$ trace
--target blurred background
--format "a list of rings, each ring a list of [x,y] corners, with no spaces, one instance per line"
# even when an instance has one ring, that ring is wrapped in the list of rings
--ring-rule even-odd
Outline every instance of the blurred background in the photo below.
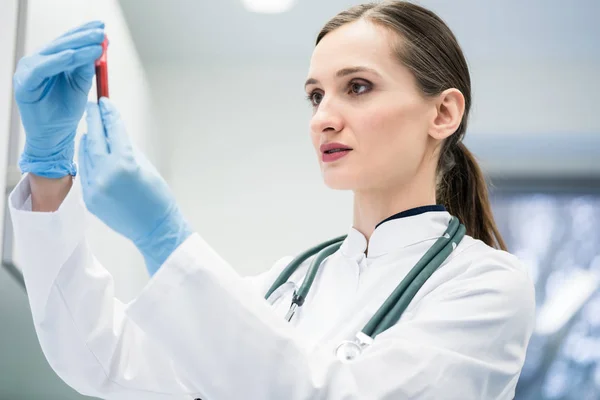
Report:
[[[105,20],[110,43],[108,58],[111,97],[120,109],[131,136],[167,178],[183,210],[198,232],[243,275],[258,273],[270,267],[275,260],[347,231],[351,224],[352,193],[329,191],[322,182],[309,137],[310,106],[304,99],[303,85],[317,32],[330,17],[359,1],[339,0],[231,0],[209,1],[175,0],[95,0],[0,0],[0,183],[8,194],[21,177],[16,165],[23,143],[23,132],[12,92],[12,76],[17,60],[75,26],[92,19]],[[570,2],[547,0],[484,2],[473,0],[425,0],[418,2],[436,11],[453,29],[469,61],[473,83],[474,106],[466,143],[479,159],[489,179],[496,218],[511,250],[526,263],[536,283],[538,311],[537,326],[517,391],[517,399],[600,399],[600,218],[600,97],[600,2],[593,0]],[[13,251],[11,226],[5,210],[0,233],[3,266],[0,270],[0,399],[81,399],[80,395],[62,383],[47,364],[37,342],[19,270],[19,255]],[[149,280],[142,259],[133,246],[90,216],[89,235],[98,257],[115,276],[117,297],[129,302]],[[95,101],[95,87],[89,98]],[[86,131],[83,120],[79,132]]]

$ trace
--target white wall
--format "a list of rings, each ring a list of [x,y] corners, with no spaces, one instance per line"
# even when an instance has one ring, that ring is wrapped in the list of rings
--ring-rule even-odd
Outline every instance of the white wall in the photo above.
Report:
[[[171,161],[168,171],[168,178],[184,212],[196,228],[221,255],[243,274],[252,274],[266,269],[279,257],[296,252],[315,242],[345,233],[350,225],[351,198],[348,193],[328,191],[322,183],[317,162],[308,138],[308,120],[311,110],[303,95],[304,69],[295,67],[255,65],[246,64],[242,67],[182,65],[171,66],[150,66],[148,71],[158,107],[162,131],[169,136]]]
[[[570,59],[566,57],[561,60],[546,60],[524,61],[516,59],[507,59],[505,64],[495,61],[486,61],[472,60],[470,64],[473,86],[473,112],[468,131],[474,134],[507,134],[511,135],[534,134],[543,135],[557,133],[600,133],[600,121],[595,116],[598,103],[597,94],[600,89],[600,59]]]
[[[351,193],[330,191],[323,185],[309,138],[308,124],[311,111],[302,88],[308,64],[304,65],[267,62],[248,64],[152,64],[147,69],[158,106],[157,113],[164,135],[170,137],[168,178],[184,211],[199,232],[243,275],[265,270],[280,256],[291,254],[321,240],[346,233],[351,223]],[[564,149],[565,164],[561,158],[534,157],[545,149],[552,149],[548,134],[563,138],[586,132],[600,139],[600,121],[595,116],[596,95],[600,90],[599,65],[576,62],[550,65],[513,63],[499,64],[496,59],[494,63],[471,62],[475,104],[468,135],[476,148],[486,154],[483,163],[489,174],[500,174],[517,170],[521,175],[530,172],[552,174],[562,171],[600,173],[600,166],[591,148],[585,159]],[[492,144],[504,143],[502,150],[486,149],[487,137]],[[530,149],[518,149],[524,136]]]
[[[0,266],[0,316],[3,327],[0,331],[0,398],[12,398],[16,393],[16,384],[24,383],[22,377],[27,367],[20,362],[23,358],[20,351],[24,346],[14,345],[15,339],[23,337],[23,333],[32,333],[29,312],[25,294],[8,272]],[[1,187],[5,187],[12,98],[12,73],[14,66],[14,57],[17,22],[17,0],[2,0],[0,11],[0,80],[0,181]],[[0,222],[4,219],[5,196],[0,197]],[[28,336],[26,343],[32,343],[31,335]],[[4,233],[4,230],[0,229],[0,241]],[[43,360],[38,353],[38,360]]]
[[[12,72],[14,68],[15,58],[14,58],[16,34],[17,30],[17,0],[2,0],[2,5],[0,15],[0,56],[0,187],[5,187],[6,183],[6,169],[8,154],[8,147],[11,118],[12,92]],[[0,196],[0,224],[2,221],[2,217],[5,204],[5,196]],[[0,230],[0,244],[2,239],[3,230]]]

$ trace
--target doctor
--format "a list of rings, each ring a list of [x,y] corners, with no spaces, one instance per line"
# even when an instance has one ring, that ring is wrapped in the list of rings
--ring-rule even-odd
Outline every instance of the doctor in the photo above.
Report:
[[[88,132],[81,141],[78,168],[73,162],[75,129],[84,112],[94,73],[93,61],[100,55],[104,24],[95,21],[70,31],[37,53],[21,59],[14,77],[15,93],[26,133],[26,145],[19,164],[25,175],[10,197],[10,208],[36,330],[45,355],[58,376],[82,394],[110,399],[462,399],[512,399],[534,323],[534,289],[523,265],[505,250],[492,216],[483,177],[471,153],[462,144],[471,102],[470,74],[460,48],[450,30],[435,14],[414,4],[393,1],[352,7],[331,19],[318,35],[306,83],[307,98],[314,110],[309,129],[325,183],[333,189],[354,191],[354,216],[346,238],[320,263],[310,291],[292,316],[289,312],[295,292],[309,274],[311,259],[305,261],[278,285],[273,284],[293,258],[285,256],[263,275],[242,278],[186,223],[165,181],[130,142],[116,106],[107,99],[87,105]],[[153,279],[131,303],[125,305],[113,296],[113,278],[91,253],[84,233],[87,209],[136,244],[144,256]],[[387,329],[371,336],[359,333],[433,244],[443,240],[453,215],[466,227],[466,235],[412,297],[401,314]]]

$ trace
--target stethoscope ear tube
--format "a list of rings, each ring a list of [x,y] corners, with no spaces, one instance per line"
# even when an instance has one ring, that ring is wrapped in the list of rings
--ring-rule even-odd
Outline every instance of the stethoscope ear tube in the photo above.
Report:
[[[460,223],[456,217],[452,217],[445,232],[422,257],[406,276],[363,328],[362,332],[367,335],[374,338],[377,329],[377,334],[383,332],[377,328],[384,318],[390,314],[410,285],[417,277],[435,258],[451,241],[458,230]],[[440,266],[436,265],[434,271]]]
[[[334,253],[341,247],[342,241],[331,244],[323,249],[322,249],[312,261],[307,273],[306,277],[304,279],[302,284],[298,290],[296,296],[298,300],[294,301],[301,307],[303,302],[310,290],[310,288],[323,261],[332,254]]]
[[[341,247],[343,240],[331,244],[324,248],[319,247],[319,251],[313,260],[304,279],[302,284],[298,290],[294,292],[291,305],[289,310],[285,317],[288,322],[292,319],[297,309],[302,306],[310,290],[312,284],[317,274],[321,264],[326,258],[337,251]]]
[[[457,231],[443,248],[419,274],[410,284],[406,290],[401,295],[394,307],[388,312],[378,324],[370,336],[373,338],[396,324],[416,294],[427,280],[441,265],[445,261],[465,235],[466,229],[464,225],[460,224]]]
[[[343,235],[322,243],[307,250],[297,256],[288,264],[275,281],[265,295],[265,299],[268,299],[271,294],[280,286],[286,283],[290,277],[305,260],[320,252],[327,247],[339,242],[341,244],[345,239],[347,235]]]

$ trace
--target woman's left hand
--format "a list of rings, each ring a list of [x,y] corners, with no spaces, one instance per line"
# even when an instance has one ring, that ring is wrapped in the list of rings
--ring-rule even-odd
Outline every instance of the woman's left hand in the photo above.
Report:
[[[119,113],[113,103],[109,99],[102,97],[99,105],[91,102],[87,104],[87,117],[88,133],[82,137],[79,150],[79,164],[84,201],[89,211],[111,228],[131,240],[143,254],[150,274],[154,274],[169,256],[192,232],[190,226],[183,217],[168,185],[155,168],[131,142]]]

